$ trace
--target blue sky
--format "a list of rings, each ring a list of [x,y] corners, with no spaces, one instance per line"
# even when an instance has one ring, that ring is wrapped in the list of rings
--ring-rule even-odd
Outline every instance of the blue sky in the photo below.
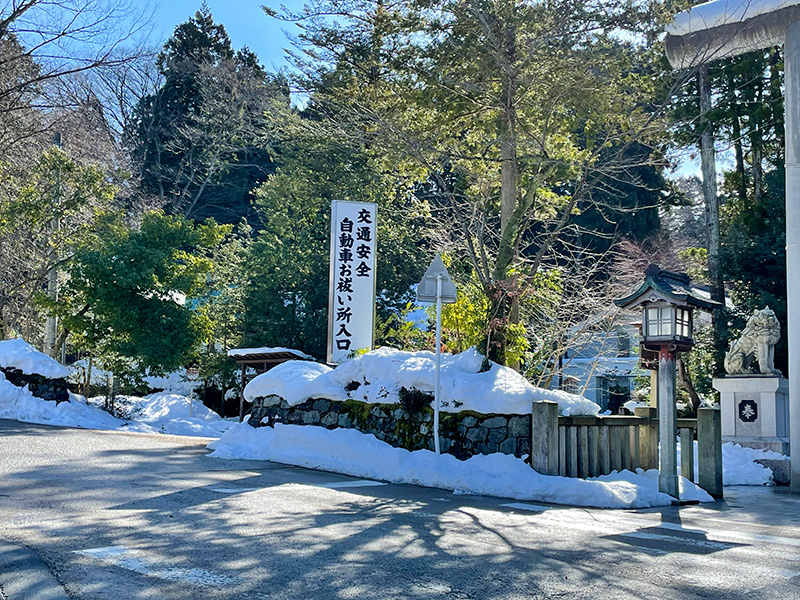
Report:
[[[283,49],[291,45],[282,30],[291,31],[297,27],[291,23],[280,22],[265,15],[261,8],[263,3],[278,10],[283,3],[293,10],[300,10],[303,4],[303,0],[286,0],[274,2],[267,0],[206,0],[215,21],[224,25],[235,49],[239,49],[245,45],[255,52],[264,66],[271,70],[286,66]],[[203,0],[161,0],[155,9],[151,41],[161,44],[170,36],[177,25],[185,21],[201,7]]]

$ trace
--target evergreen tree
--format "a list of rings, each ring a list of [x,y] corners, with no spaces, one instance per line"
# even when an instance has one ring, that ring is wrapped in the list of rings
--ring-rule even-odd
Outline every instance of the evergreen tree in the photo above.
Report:
[[[273,169],[269,115],[278,108],[288,106],[288,91],[281,77],[267,74],[259,64],[256,56],[246,48],[234,52],[223,25],[215,23],[207,6],[203,5],[193,18],[178,26],[159,56],[158,67],[165,81],[158,91],[141,99],[127,131],[127,138],[141,178],[141,192],[157,198],[166,211],[200,220],[211,217],[222,223],[236,223],[242,218],[252,217],[252,191]]]
[[[209,341],[211,324],[203,306],[192,302],[192,298],[200,294],[214,266],[212,256],[230,228],[210,222],[198,225],[183,217],[152,212],[145,213],[138,227],[131,228],[118,213],[109,213],[93,229],[92,233],[78,242],[68,268],[68,279],[63,289],[62,300],[54,307],[63,320],[65,328],[74,335],[79,346],[99,356],[106,367],[118,374],[126,372],[161,374],[182,367],[200,344]]]
[[[293,143],[286,140],[277,171],[257,192],[260,217],[259,231],[249,248],[246,261],[250,275],[246,290],[245,344],[249,346],[265,345],[294,347],[322,359],[326,357],[331,200],[374,202],[378,204],[377,263],[377,305],[379,318],[401,309],[411,300],[410,287],[421,278],[427,264],[425,213],[413,211],[414,200],[409,189],[397,185],[397,181],[385,174],[363,153],[328,139],[296,137]],[[306,119],[295,115],[294,122],[302,124]]]
[[[559,263],[559,242],[575,238],[577,212],[621,195],[612,181],[638,186],[637,169],[662,162],[654,148],[666,139],[653,102],[652,70],[655,64],[652,52],[618,33],[640,27],[643,16],[635,3],[516,2],[488,0],[426,3],[359,0],[345,6],[314,2],[302,14],[285,16],[305,20],[300,42],[313,61],[298,55],[298,67],[305,68],[315,110],[331,121],[330,134],[359,141],[366,152],[425,183],[426,194],[441,225],[441,245],[468,259],[488,301],[486,351],[491,358],[504,364],[506,345],[520,324],[519,303],[525,294],[534,293],[539,272]],[[658,191],[653,190],[651,206],[658,201]],[[338,15],[335,21],[324,20],[332,12]]]

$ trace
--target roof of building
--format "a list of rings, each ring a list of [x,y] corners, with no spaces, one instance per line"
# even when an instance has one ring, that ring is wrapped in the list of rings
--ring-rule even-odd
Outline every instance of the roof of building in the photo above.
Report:
[[[279,363],[291,360],[315,360],[310,355],[298,350],[280,347],[262,347],[258,348],[241,348],[228,350],[227,355],[231,358],[240,363],[244,362],[251,363]]]
[[[654,301],[658,299],[666,299],[675,303],[710,310],[722,307],[722,304],[707,297],[692,286],[690,277],[686,274],[669,271],[662,269],[656,265],[652,264],[645,271],[645,279],[634,292],[627,296],[613,301],[618,306],[624,308],[631,308],[648,301]]]

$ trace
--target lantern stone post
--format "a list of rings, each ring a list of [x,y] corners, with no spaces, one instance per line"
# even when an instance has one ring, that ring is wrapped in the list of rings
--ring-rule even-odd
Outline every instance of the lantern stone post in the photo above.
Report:
[[[642,308],[643,317],[641,345],[643,349],[658,352],[658,402],[657,406],[659,438],[659,490],[679,500],[679,481],[677,473],[677,444],[676,362],[678,351],[689,351],[694,344],[693,337],[693,312],[696,308],[711,311],[721,305],[702,296],[691,286],[689,275],[664,270],[652,263],[645,271],[645,279],[632,294],[614,301],[617,306],[626,309]]]

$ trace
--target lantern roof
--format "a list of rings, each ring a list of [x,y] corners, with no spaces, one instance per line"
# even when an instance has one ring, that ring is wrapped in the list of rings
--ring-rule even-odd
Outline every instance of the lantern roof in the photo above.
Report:
[[[645,279],[638,288],[632,294],[613,301],[618,307],[629,309],[648,302],[666,301],[673,304],[698,308],[710,311],[724,306],[720,303],[704,297],[692,286],[690,277],[685,273],[674,272],[663,269],[652,263],[645,271]]]

